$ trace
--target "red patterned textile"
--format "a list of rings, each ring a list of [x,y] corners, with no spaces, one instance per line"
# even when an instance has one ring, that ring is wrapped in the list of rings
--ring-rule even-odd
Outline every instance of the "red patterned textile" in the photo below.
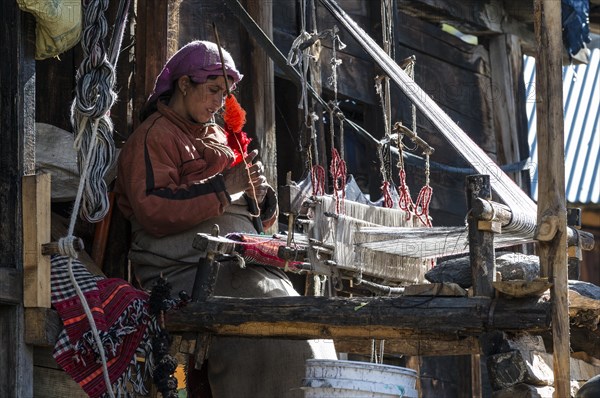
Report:
[[[148,294],[134,288],[124,280],[94,276],[77,260],[72,260],[73,273],[88,303],[103,345],[108,368],[109,377],[115,394],[127,393],[131,387],[138,393],[145,393],[144,381],[151,366],[151,347],[149,333],[156,328],[155,323],[148,313]],[[52,289],[52,304],[62,319],[64,327],[55,346],[53,355],[56,361],[83,389],[91,397],[101,397],[107,394],[100,357],[87,317],[68,275],[67,267],[68,257],[54,256],[52,260],[51,285]],[[142,370],[135,358],[136,352],[146,356],[146,369]]]
[[[237,241],[237,249],[246,261],[269,266],[280,268],[294,272],[298,272],[302,269],[300,265],[303,261],[286,261],[278,256],[278,249],[282,246],[286,246],[286,242],[276,238],[267,236],[233,233],[226,235],[226,238]]]

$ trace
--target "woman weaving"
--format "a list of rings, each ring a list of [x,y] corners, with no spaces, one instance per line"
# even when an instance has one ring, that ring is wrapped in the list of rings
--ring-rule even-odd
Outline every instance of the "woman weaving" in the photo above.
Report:
[[[142,116],[143,122],[129,138],[119,156],[117,185],[118,205],[132,225],[132,246],[129,254],[135,277],[142,287],[149,289],[160,275],[164,276],[177,292],[183,290],[191,292],[200,253],[191,245],[198,232],[210,233],[214,224],[218,224],[222,233],[256,233],[244,192],[257,200],[262,225],[266,228],[275,223],[278,214],[275,192],[266,182],[260,162],[253,162],[258,151],[253,151],[242,161],[233,166],[235,155],[222,128],[214,122],[214,117],[223,105],[228,86],[233,88],[242,79],[229,52],[222,51],[223,66],[217,44],[205,41],[194,41],[183,47],[169,59],[157,79]],[[267,339],[220,338],[212,338],[206,365],[213,397],[287,397],[302,396],[299,387],[303,376],[305,359],[315,357],[336,358],[332,343]],[[297,295],[288,277],[280,270],[253,264],[243,268],[233,263],[221,263],[214,295],[237,297],[269,297]]]

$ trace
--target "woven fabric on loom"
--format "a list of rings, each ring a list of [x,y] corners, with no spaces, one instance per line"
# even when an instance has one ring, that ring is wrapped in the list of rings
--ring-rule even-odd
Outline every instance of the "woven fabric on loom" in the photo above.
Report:
[[[75,278],[88,302],[105,350],[109,377],[116,395],[124,394],[128,397],[131,389],[140,394],[146,394],[144,382],[152,368],[151,354],[150,333],[155,333],[158,327],[155,321],[148,313],[148,294],[133,287],[121,279],[93,276],[79,261],[72,259],[72,267]],[[61,256],[52,256],[51,297],[53,306],[61,317],[64,327],[55,346],[53,354],[56,361],[83,389],[91,397],[102,397],[108,395],[102,371],[102,363],[84,310],[69,277],[67,267],[69,258]],[[146,358],[144,370],[136,360],[136,353]]]
[[[256,235],[249,235],[236,233],[226,234],[226,238],[239,242],[236,246],[245,261],[258,264],[280,268],[295,272],[299,270],[298,266],[302,261],[286,261],[278,256],[278,251],[279,247],[287,245],[284,241],[271,237]]]
[[[430,260],[413,256],[398,256],[363,248],[361,244],[369,239],[357,240],[358,234],[363,228],[377,229],[391,226],[411,228],[421,224],[417,217],[400,209],[394,209],[372,206],[345,200],[343,211],[334,217],[325,215],[335,213],[335,200],[329,196],[318,196],[316,200],[316,204],[310,215],[314,221],[314,226],[310,232],[310,236],[328,245],[335,248],[333,259],[336,263],[338,268],[359,273],[395,283],[421,283],[424,279],[424,274],[431,266]],[[395,245],[402,245],[402,242],[396,242]],[[317,258],[310,261],[318,261]]]

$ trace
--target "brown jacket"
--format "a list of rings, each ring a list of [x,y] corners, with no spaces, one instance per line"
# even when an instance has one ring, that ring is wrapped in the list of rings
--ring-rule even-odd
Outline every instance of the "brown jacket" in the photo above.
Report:
[[[157,237],[174,234],[187,230],[204,221],[223,214],[226,207],[230,205],[230,196],[226,191],[223,177],[220,173],[228,167],[233,159],[233,153],[227,145],[226,136],[222,129],[214,124],[208,127],[187,121],[175,113],[166,105],[159,103],[157,111],[143,122],[129,138],[120,153],[118,164],[118,176],[115,190],[118,195],[117,203],[127,219],[134,219],[149,233]],[[267,220],[263,220],[263,224],[270,225],[275,221],[276,212]]]

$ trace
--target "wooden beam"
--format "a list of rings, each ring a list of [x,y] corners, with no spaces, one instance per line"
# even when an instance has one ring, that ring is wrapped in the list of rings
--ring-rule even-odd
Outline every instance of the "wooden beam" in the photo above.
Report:
[[[168,17],[169,1],[161,0],[148,0],[137,3],[135,42],[135,60],[136,66],[135,81],[132,122],[134,130],[140,123],[139,114],[152,90],[156,79],[167,59],[168,43]]]
[[[51,174],[46,174],[24,176],[22,183],[23,231],[23,241],[24,291],[23,302],[25,307],[33,307],[50,308],[51,304],[50,295],[50,257],[42,255],[42,245],[51,241],[51,222],[50,215],[51,193]]]
[[[277,162],[275,116],[275,102],[274,69],[273,61],[251,35],[251,47],[245,52],[250,55],[252,76],[250,80],[253,102],[251,106],[253,110],[254,123],[253,123],[260,150],[260,156],[265,169],[265,175],[270,185],[276,188],[277,184]],[[273,39],[273,5],[272,1],[248,0],[247,5],[248,12],[269,38]]]
[[[385,340],[385,348],[386,352],[411,356],[443,356],[458,355],[479,354],[479,346],[477,338],[473,337],[466,337],[466,338],[447,340],[406,339],[396,340]],[[370,355],[372,348],[372,342],[368,339],[340,339],[335,341],[335,347],[338,352],[342,352],[355,354]]]
[[[540,331],[547,330],[550,318],[549,304],[537,299],[493,300],[488,298],[432,297],[409,297],[343,298],[307,297],[245,298],[213,297],[204,302],[191,303],[179,311],[169,313],[167,317],[167,328],[173,332],[204,332],[222,335],[264,337],[311,338],[428,339],[455,339],[459,337],[477,336],[488,329]]]
[[[552,285],[551,289],[555,392],[555,397],[566,397],[570,395],[570,370],[569,366],[570,346],[568,305],[567,226],[566,200],[565,196],[564,127],[562,84],[562,31],[560,3],[552,0],[535,0],[534,5],[534,18],[537,47],[536,66],[536,103],[537,111],[538,151],[539,187],[537,212],[538,220],[537,232],[541,276],[548,276]]]

